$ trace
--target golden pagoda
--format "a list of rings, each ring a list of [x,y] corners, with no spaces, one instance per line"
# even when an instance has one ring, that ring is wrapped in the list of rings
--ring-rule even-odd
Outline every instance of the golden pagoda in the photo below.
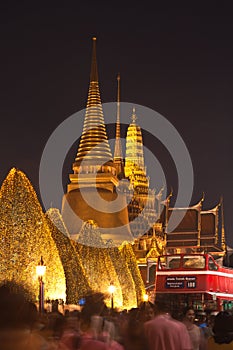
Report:
[[[117,245],[121,244],[124,240],[132,241],[132,236],[130,231],[127,208],[126,195],[115,190],[118,185],[117,174],[107,136],[102,106],[101,102],[99,86],[96,53],[96,38],[93,38],[93,45],[91,69],[89,89],[83,129],[82,135],[73,167],[74,174],[70,174],[70,182],[67,187],[67,194],[64,196],[62,204],[62,216],[66,226],[71,236],[77,237],[82,227],[83,223],[90,221],[94,221],[101,231],[105,240],[112,240]],[[120,210],[116,209],[109,213],[109,204],[117,199],[121,203]],[[121,154],[117,151],[117,157]]]
[[[96,38],[93,38],[93,45],[92,60],[89,89],[85,116],[83,130],[76,158],[73,167],[74,174],[69,175],[71,183],[68,186],[68,192],[70,192],[81,187],[88,188],[93,187],[101,188],[113,192],[116,185],[117,185],[116,170],[113,163],[112,155],[107,136],[99,88],[96,53]]]

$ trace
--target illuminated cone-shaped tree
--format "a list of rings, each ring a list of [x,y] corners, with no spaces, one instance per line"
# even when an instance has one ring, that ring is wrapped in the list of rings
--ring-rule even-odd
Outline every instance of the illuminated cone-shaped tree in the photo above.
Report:
[[[115,287],[114,298],[114,307],[123,307],[123,301],[121,287],[118,277],[111,259],[108,253],[108,249],[102,240],[100,232],[96,223],[92,221],[89,221],[83,224],[76,246],[79,253],[91,287],[94,291],[99,292],[106,294],[108,293],[108,289],[111,283],[113,283]],[[110,307],[110,295],[109,298],[106,298],[106,304]]]
[[[138,306],[143,300],[143,298],[145,294],[145,288],[141,275],[139,268],[137,264],[136,258],[131,244],[127,242],[123,242],[119,249],[125,259],[134,281],[136,290],[137,300]]]
[[[137,307],[137,301],[135,285],[134,281],[125,259],[117,247],[108,247],[108,252],[110,256],[116,272],[121,286],[123,299],[123,306],[125,309],[129,309]]]
[[[9,173],[2,185],[0,192],[0,238],[1,242],[0,249],[0,282],[10,280],[21,283],[29,289],[30,295],[35,301],[38,295],[38,280],[36,274],[36,268],[42,256],[46,267],[46,273],[43,279],[45,283],[45,298],[55,299],[60,298],[65,299],[65,295],[66,288],[64,270],[54,241],[51,234],[35,192],[30,182],[24,173],[14,168]]]
[[[66,302],[69,304],[77,304],[79,299],[83,297],[84,295],[89,294],[91,290],[78,253],[69,237],[69,235],[62,218],[59,210],[54,208],[50,208],[46,213],[46,216],[51,233],[53,238],[55,242],[63,265],[66,278]]]

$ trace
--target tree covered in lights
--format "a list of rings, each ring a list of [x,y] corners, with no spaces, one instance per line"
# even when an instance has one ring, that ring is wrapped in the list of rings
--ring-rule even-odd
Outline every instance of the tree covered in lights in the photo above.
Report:
[[[94,291],[101,292],[107,295],[110,284],[113,283],[116,288],[114,295],[114,307],[122,307],[123,305],[122,289],[115,269],[107,248],[101,237],[101,235],[97,225],[95,222],[90,220],[90,221],[84,223],[81,230],[77,241],[75,246],[80,256],[90,284]],[[106,304],[110,307],[110,294],[109,297],[106,297]]]
[[[66,293],[65,275],[56,245],[52,237],[46,220],[36,194],[30,182],[26,176],[22,171],[12,168],[2,185],[0,193],[0,283],[7,280],[17,282],[22,284],[28,288],[32,298],[35,300],[38,296],[38,280],[36,274],[36,267],[42,256],[46,267],[46,273],[43,279],[45,283],[45,298],[55,299],[60,298],[65,299]]]
[[[90,293],[91,289],[80,258],[78,253],[74,246],[73,242],[70,239],[69,234],[66,228],[60,213],[58,209],[51,208],[46,212],[46,216],[51,233],[53,238],[55,242],[63,265],[66,278],[66,302],[69,304],[77,304],[79,299],[86,295],[86,294]]]
[[[122,244],[119,249],[125,259],[129,269],[131,273],[135,284],[137,297],[137,301],[138,305],[143,301],[143,297],[145,293],[145,288],[141,275],[133,249],[131,244],[127,242],[122,243]]]
[[[119,247],[109,247],[108,250],[108,254],[109,254],[113,264],[119,280],[121,286],[123,299],[123,304],[124,308],[129,309],[136,307],[137,307],[136,287],[127,263],[123,255],[118,248]]]

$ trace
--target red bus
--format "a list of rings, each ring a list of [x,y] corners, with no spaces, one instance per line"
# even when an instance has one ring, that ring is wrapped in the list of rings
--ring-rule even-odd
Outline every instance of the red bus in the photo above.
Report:
[[[192,306],[195,310],[218,311],[233,308],[233,269],[222,266],[216,262],[212,256],[208,254],[175,254],[173,255],[164,255],[159,257],[157,262],[155,286],[155,300],[162,301],[166,301],[172,311],[181,310],[186,306]]]

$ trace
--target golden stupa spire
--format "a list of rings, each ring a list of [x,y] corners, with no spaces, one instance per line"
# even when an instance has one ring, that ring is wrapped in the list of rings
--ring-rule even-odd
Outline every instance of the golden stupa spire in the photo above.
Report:
[[[123,176],[124,172],[124,168],[123,157],[121,141],[120,128],[120,74],[118,74],[117,77],[117,112],[116,131],[115,147],[114,152],[114,164],[116,168],[117,172],[117,174]]]
[[[93,41],[92,60],[91,67],[90,82],[85,117],[83,131],[73,169],[79,171],[76,169],[85,158],[85,162],[92,164],[101,165],[107,163],[111,166],[113,164],[112,159],[112,155],[108,141],[100,96],[98,77],[97,61],[96,56],[96,39],[94,36]]]
[[[67,186],[69,191],[79,187],[92,187],[96,182],[96,175],[98,172],[98,182],[102,184],[101,186],[106,187],[101,183],[106,174],[108,179],[105,179],[107,189],[109,186],[108,182],[116,184],[116,180],[111,177],[115,177],[116,170],[113,164],[113,159],[107,136],[99,88],[97,63],[96,52],[96,39],[94,36],[92,39],[93,44],[90,80],[85,116],[82,134],[78,150],[73,167],[74,174],[70,175],[71,184]],[[77,174],[80,175],[77,182]]]

